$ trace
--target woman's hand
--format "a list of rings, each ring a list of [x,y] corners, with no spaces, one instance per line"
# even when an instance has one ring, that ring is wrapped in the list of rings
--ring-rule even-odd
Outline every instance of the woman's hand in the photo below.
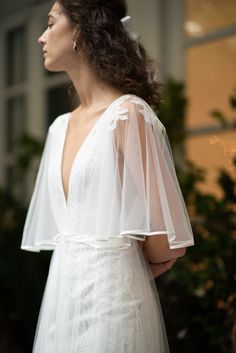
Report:
[[[154,278],[155,278],[161,275],[171,268],[177,260],[178,258],[178,256],[176,256],[176,257],[169,260],[158,263],[153,263],[149,261],[150,268]],[[144,244],[146,242],[137,240],[137,242],[140,248],[143,250]]]
[[[155,278],[159,276],[171,268],[176,261],[177,259],[176,257],[175,259],[169,260],[162,263],[155,264],[153,263],[148,263],[150,264],[150,268],[154,277]]]

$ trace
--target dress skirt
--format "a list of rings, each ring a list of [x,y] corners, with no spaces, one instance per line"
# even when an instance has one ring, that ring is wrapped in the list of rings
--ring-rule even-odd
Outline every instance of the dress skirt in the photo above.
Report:
[[[115,248],[111,249],[97,248],[82,242],[70,242],[64,239],[57,243],[52,255],[47,281],[39,314],[33,347],[33,353],[165,353],[169,352],[164,323],[155,283],[151,276],[150,269],[135,239],[131,239],[131,246],[127,248]]]

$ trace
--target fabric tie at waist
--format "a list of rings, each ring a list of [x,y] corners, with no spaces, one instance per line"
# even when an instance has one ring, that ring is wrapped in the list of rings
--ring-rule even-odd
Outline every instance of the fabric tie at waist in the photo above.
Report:
[[[57,233],[53,238],[53,242],[55,242],[56,243],[62,241],[60,240],[64,240],[70,242],[78,242],[84,243],[92,240],[90,239],[81,238],[81,235],[77,234],[71,234],[61,233]]]
[[[85,238],[80,234],[75,234],[57,233],[53,238],[53,242],[56,243],[63,241],[79,243],[85,244],[95,248],[118,249],[117,248],[121,249],[125,249],[129,248],[131,244],[129,238],[123,236],[121,237],[113,237],[106,240],[100,239],[89,238]],[[123,239],[121,242],[121,238]]]

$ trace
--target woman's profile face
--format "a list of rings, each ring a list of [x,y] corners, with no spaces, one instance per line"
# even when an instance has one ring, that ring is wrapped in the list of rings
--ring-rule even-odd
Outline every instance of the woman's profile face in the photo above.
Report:
[[[38,41],[42,45],[42,49],[44,53],[44,65],[47,70],[52,71],[65,71],[74,56],[73,47],[73,39],[75,34],[75,30],[71,24],[69,20],[62,10],[61,5],[56,1],[48,13],[48,24],[47,28],[39,38]]]

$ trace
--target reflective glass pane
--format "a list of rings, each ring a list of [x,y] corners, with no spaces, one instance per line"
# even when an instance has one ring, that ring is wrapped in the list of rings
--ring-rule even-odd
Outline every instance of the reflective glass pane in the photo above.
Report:
[[[236,0],[228,0],[224,1],[220,0],[185,0],[185,31],[187,36],[193,37],[200,36],[210,31],[220,29],[226,26],[229,26],[234,24],[236,25]]]
[[[228,172],[228,173],[234,177],[236,172],[236,169],[232,162],[232,158],[236,156],[236,131],[232,131],[230,132],[212,133],[207,136],[201,136],[188,138],[186,141],[186,150],[188,158],[193,161],[199,166],[204,168],[207,172],[206,176],[207,182],[205,183],[199,183],[198,188],[207,193],[214,193],[219,196],[222,196],[222,192],[218,185],[216,180],[219,174],[219,168],[225,168]]]
[[[7,153],[11,153],[13,151],[15,142],[22,134],[25,130],[26,122],[26,101],[25,96],[21,95],[20,96],[14,97],[7,100],[6,119],[6,151]]]
[[[6,75],[7,73],[6,81],[7,85],[12,85],[20,83],[26,81],[26,70],[27,64],[26,60],[27,56],[26,39],[26,32],[24,27],[19,27],[13,30],[12,30],[7,33],[7,38],[6,42],[7,47],[6,54],[7,58],[6,63]]]
[[[7,155],[10,157],[7,161],[5,172],[5,176],[6,180],[5,184],[10,191],[14,193],[17,197],[21,198],[25,197],[26,189],[26,182],[23,178],[16,186],[15,179],[15,167],[12,162],[14,161],[12,158],[14,153],[17,141],[25,131],[26,123],[26,99],[24,95],[19,95],[21,96],[14,97],[7,100],[6,105],[6,118],[5,116],[6,136],[5,140],[7,145],[5,147]]]
[[[70,102],[67,91],[68,84],[66,85],[53,87],[48,90],[46,99],[47,103],[47,110],[46,115],[48,120],[47,121],[47,126],[48,126],[54,121],[56,117],[64,113],[68,112],[72,110]]]
[[[186,50],[186,93],[189,100],[187,123],[187,127],[196,127],[217,122],[211,118],[210,111],[215,109],[223,111],[229,120],[235,118],[235,111],[233,112],[229,104],[229,97],[236,88],[236,36],[233,36],[226,39],[215,41],[202,45],[191,47]]]

